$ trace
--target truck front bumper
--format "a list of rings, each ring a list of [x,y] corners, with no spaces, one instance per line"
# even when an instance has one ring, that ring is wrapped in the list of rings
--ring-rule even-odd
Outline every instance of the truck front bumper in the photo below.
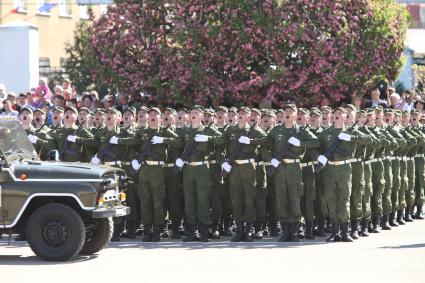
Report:
[[[92,218],[98,218],[117,217],[125,216],[129,214],[130,214],[130,207],[124,206],[116,206],[118,207],[104,208],[97,208],[91,211],[90,212]]]

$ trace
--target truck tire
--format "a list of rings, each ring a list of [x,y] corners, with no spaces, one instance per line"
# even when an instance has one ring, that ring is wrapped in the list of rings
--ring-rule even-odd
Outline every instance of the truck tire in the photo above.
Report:
[[[28,242],[33,252],[42,259],[50,261],[66,261],[79,254],[85,241],[85,226],[83,220],[75,210],[68,206],[58,203],[50,203],[38,208],[29,219],[25,231]]]
[[[87,231],[86,238],[85,242],[82,249],[81,248],[80,254],[84,255],[88,255],[96,253],[106,247],[110,240],[111,239],[114,227],[113,226],[113,222],[112,218],[101,218],[94,220],[95,226],[92,231]]]

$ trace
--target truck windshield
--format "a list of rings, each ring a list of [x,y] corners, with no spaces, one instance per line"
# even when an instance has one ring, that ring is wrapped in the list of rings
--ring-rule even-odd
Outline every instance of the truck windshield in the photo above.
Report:
[[[2,157],[9,164],[16,160],[29,159],[38,159],[35,151],[33,146],[29,140],[25,131],[20,125],[19,121],[10,119],[0,119],[0,149]]]

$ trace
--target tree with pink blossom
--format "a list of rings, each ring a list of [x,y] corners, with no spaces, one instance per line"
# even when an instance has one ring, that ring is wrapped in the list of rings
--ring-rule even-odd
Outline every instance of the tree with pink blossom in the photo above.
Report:
[[[303,104],[314,104],[324,97],[337,102],[355,95],[361,96],[375,81],[383,79],[394,80],[401,65],[407,26],[407,13],[402,6],[390,0],[282,0],[233,0],[137,1],[118,1],[106,14],[95,23],[92,44],[99,60],[110,68],[120,77],[127,92],[149,92],[154,100],[163,103],[220,103],[224,101],[230,103],[254,105],[266,97],[279,106],[290,96]]]

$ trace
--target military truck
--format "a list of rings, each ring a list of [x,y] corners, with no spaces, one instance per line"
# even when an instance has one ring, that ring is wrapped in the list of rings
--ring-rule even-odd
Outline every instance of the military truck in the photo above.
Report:
[[[129,208],[124,205],[126,180],[125,172],[121,169],[103,166],[96,166],[84,163],[65,163],[53,161],[40,161],[19,122],[15,119],[0,119],[0,234],[24,234],[31,248],[35,254],[43,259],[51,261],[66,261],[80,254],[88,255],[98,252],[109,243],[113,230],[112,217],[124,216],[129,214]]]

